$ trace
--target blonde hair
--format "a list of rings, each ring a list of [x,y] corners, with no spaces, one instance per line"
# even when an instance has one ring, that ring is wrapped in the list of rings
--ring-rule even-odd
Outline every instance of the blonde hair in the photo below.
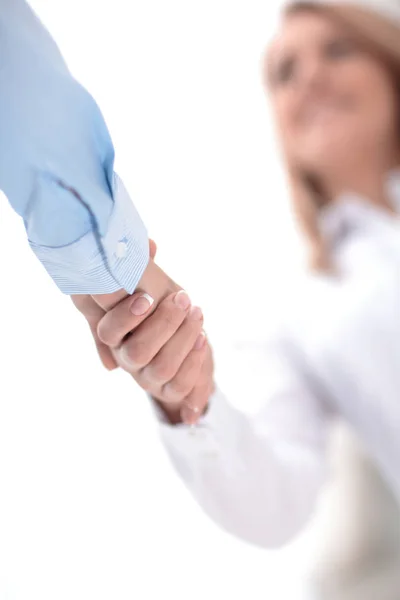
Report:
[[[389,67],[398,83],[399,95],[400,100],[400,28],[385,18],[369,10],[347,4],[319,3],[294,1],[285,9],[284,16],[292,15],[297,12],[307,10],[324,14],[343,24],[365,45]],[[294,165],[287,164],[293,209],[302,234],[308,247],[308,264],[311,269],[319,271],[332,271],[332,264],[329,248],[321,233],[319,225],[319,211],[330,199],[325,197],[318,181],[303,173]],[[269,72],[269,54],[267,50],[265,74]],[[270,81],[266,81],[267,89]]]

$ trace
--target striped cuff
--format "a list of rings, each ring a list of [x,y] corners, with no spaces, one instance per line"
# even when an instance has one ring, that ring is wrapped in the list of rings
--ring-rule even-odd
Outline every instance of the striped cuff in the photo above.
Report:
[[[105,235],[101,237],[94,229],[72,244],[55,248],[43,246],[30,242],[30,247],[60,290],[65,294],[109,294],[124,288],[129,295],[134,292],[147,266],[149,259],[149,243],[146,229],[120,178],[114,174],[114,206]]]

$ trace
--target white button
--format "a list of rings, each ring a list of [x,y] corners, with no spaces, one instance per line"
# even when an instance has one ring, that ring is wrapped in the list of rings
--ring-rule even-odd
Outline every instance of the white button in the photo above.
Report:
[[[119,242],[118,242],[115,254],[118,259],[122,259],[126,257],[127,251],[127,246],[126,242],[121,241]]]
[[[194,438],[198,440],[204,440],[206,437],[206,432],[202,429],[196,426],[191,426],[189,429],[189,435]]]

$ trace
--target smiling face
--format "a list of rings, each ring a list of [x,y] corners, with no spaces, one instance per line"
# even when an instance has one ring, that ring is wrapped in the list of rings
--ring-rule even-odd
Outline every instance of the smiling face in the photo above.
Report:
[[[335,20],[318,11],[303,9],[288,14],[285,18],[279,35],[270,50],[268,69],[270,93],[286,156],[304,169],[317,173],[322,173],[334,165],[336,169],[349,164],[356,153],[360,154],[374,147],[386,149],[398,144],[398,106],[399,100],[392,73],[381,60],[366,48]]]

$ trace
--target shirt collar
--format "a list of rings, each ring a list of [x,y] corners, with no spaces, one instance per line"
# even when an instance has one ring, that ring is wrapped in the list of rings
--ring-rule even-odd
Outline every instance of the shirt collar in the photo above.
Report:
[[[353,231],[369,216],[386,216],[381,209],[376,207],[364,197],[358,194],[351,192],[346,192],[319,212],[319,228],[322,236],[329,245],[335,245],[341,241]],[[386,179],[386,186],[389,200],[392,204],[395,211],[400,214],[400,169],[390,171]]]

